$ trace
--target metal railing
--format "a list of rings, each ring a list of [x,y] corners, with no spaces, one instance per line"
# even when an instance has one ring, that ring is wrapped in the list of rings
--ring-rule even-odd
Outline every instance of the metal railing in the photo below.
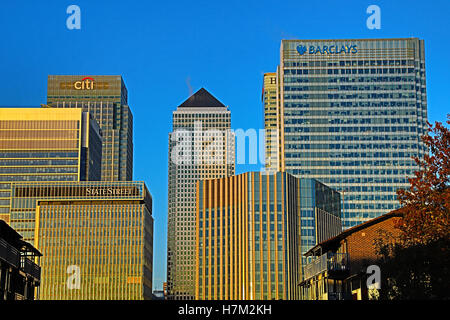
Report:
[[[40,280],[41,267],[39,266],[27,257],[21,254],[19,250],[12,246],[7,242],[4,239],[0,239],[0,258],[15,268],[20,268],[21,270],[35,278],[36,280]]]
[[[8,243],[3,239],[0,239],[0,258],[2,259],[16,268],[20,267],[20,252],[15,248]]]
[[[22,257],[22,261],[21,266],[22,270],[27,274],[31,275],[33,277],[37,280],[40,280],[41,269],[42,268],[29,259],[25,257]]]
[[[310,261],[305,264],[303,268],[303,280],[306,280],[326,271],[330,272],[333,271],[349,271],[349,259],[347,253],[326,253],[322,255],[317,257],[313,257]]]

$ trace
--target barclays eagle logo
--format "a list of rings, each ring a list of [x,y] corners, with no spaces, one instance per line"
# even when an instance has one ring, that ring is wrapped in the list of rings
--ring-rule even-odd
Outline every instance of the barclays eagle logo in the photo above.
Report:
[[[298,53],[301,55],[303,55],[307,50],[306,46],[300,45],[298,45],[297,48]]]

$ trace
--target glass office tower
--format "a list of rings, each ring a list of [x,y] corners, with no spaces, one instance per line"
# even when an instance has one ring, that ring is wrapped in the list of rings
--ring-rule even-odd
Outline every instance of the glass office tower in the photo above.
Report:
[[[292,300],[299,299],[298,285],[301,279],[302,254],[316,244],[341,233],[340,204],[340,194],[313,179],[299,179],[287,173],[278,172],[270,176],[256,171],[225,178],[202,180],[197,183],[197,193],[196,278],[196,299],[246,300],[275,299]]]
[[[11,196],[11,183],[50,181],[74,181],[101,180],[101,159],[102,141],[101,132],[95,120],[91,118],[89,114],[79,109],[64,110],[49,108],[0,108],[0,218],[7,222],[24,237],[25,241],[32,241],[34,236],[34,213],[29,212],[18,215],[10,212]]]
[[[231,125],[231,114],[228,108],[215,98],[209,92],[202,88],[183,103],[173,113],[173,131],[169,135],[168,217],[167,285],[168,299],[195,299],[195,266],[196,202],[196,182],[200,179],[207,179],[230,176],[234,174],[235,167],[234,134],[230,133]]]
[[[91,113],[97,121],[103,133],[102,174],[102,181],[128,181],[132,180],[133,174],[133,117],[130,109],[128,105],[128,96],[127,89],[121,76],[102,76],[50,75],[48,78],[48,89],[47,104],[52,107],[61,108],[80,108]]]
[[[275,148],[278,152],[278,169],[298,176],[315,178],[342,193],[344,228],[350,227],[393,210],[399,206],[396,196],[396,189],[409,187],[408,179],[417,168],[412,156],[422,157],[427,150],[420,138],[426,132],[427,110],[424,41],[416,38],[401,39],[298,40],[282,40],[277,76],[277,105],[279,121],[278,127],[280,138]],[[273,122],[272,118],[266,116],[266,122]]]
[[[135,300],[150,299],[152,295],[153,237],[152,198],[143,182],[104,182],[55,182],[13,183],[11,189],[11,214],[18,215],[34,214],[36,218],[34,245],[43,255],[41,262],[42,271],[40,293],[40,300]]]

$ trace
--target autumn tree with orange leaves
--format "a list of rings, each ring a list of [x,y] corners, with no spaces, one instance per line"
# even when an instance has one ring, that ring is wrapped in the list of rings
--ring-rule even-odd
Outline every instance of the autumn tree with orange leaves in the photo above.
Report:
[[[397,191],[398,197],[402,205],[400,211],[403,215],[395,226],[402,231],[399,238],[388,233],[380,234],[380,238],[375,241],[375,246],[380,258],[377,264],[382,271],[381,282],[376,298],[382,300],[439,299],[450,300],[450,294],[448,286],[450,280],[450,221],[449,217],[450,201],[449,179],[450,167],[450,130],[437,121],[434,127],[428,123],[428,132],[422,139],[429,150],[422,159],[414,158],[420,169],[409,179],[410,188]],[[447,115],[447,124],[450,124],[450,115]]]
[[[424,244],[438,239],[450,237],[450,190],[449,186],[450,166],[450,131],[441,122],[436,122],[434,127],[428,122],[428,132],[422,139],[429,151],[422,159],[415,157],[414,159],[420,169],[415,172],[415,176],[409,179],[410,185],[410,189],[401,189],[397,191],[398,198],[402,205],[403,218],[398,221],[397,227],[402,230],[401,239],[407,244],[416,244],[420,243]],[[447,124],[450,124],[450,113],[447,116]]]

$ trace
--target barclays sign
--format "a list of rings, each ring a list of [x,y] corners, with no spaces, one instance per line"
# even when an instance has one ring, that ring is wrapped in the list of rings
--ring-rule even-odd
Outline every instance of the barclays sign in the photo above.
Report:
[[[315,46],[309,45],[311,46],[298,45],[296,49],[297,49],[297,52],[301,55],[305,55],[303,54],[308,53],[309,55],[322,54],[342,54],[340,53],[349,54],[354,54],[358,52],[357,45],[344,45],[340,46],[336,45],[326,46],[327,45],[321,46]]]

